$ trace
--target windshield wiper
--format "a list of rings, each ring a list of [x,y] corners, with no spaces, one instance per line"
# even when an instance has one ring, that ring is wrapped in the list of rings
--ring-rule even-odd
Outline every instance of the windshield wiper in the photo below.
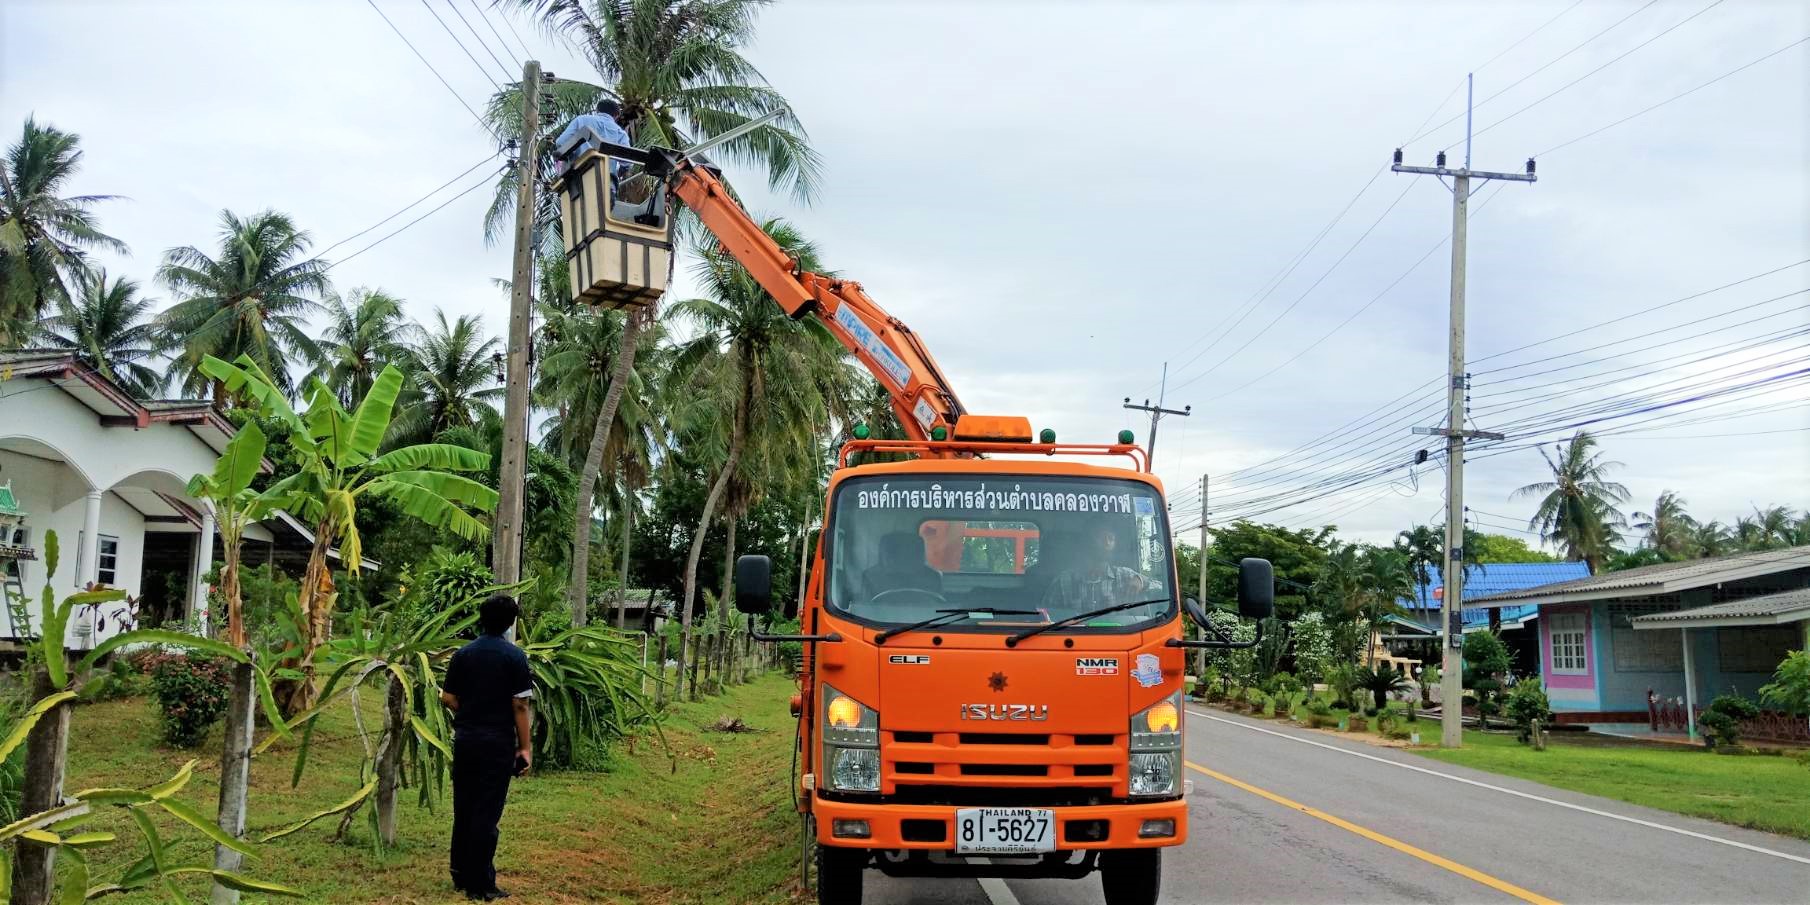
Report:
[[[1038,610],[1000,609],[985,606],[944,609],[936,610],[939,615],[911,624],[879,633],[874,638],[875,644],[884,644],[887,639],[897,635],[953,622],[970,615],[981,614],[992,616],[1009,615],[1039,615]]]
[[[1155,603],[1167,602],[1172,598],[1166,597],[1122,603],[1079,614],[1046,624],[1020,633],[1006,639],[1006,646],[1013,647],[1021,641],[1041,633],[1065,627],[1100,616]]]

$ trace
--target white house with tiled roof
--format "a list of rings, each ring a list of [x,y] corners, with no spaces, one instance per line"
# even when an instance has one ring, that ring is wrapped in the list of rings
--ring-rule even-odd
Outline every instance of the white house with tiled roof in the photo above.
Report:
[[[28,594],[36,601],[45,580],[44,538],[50,530],[57,533],[61,556],[53,587],[59,597],[96,582],[127,590],[155,620],[204,618],[207,592],[201,578],[210,569],[215,540],[213,517],[207,506],[185,493],[189,477],[209,470],[235,429],[204,401],[139,401],[66,351],[29,351],[0,353],[0,485],[10,485],[13,502],[27,514],[10,539],[17,552],[0,565],[8,595]],[[83,649],[120,630],[127,614],[116,604],[72,618],[68,646]],[[14,607],[0,608],[0,638],[18,638]]]

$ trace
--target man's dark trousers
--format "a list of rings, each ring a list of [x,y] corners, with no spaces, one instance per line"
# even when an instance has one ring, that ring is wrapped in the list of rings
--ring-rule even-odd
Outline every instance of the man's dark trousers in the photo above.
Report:
[[[513,731],[499,732],[476,729],[459,729],[455,735],[451,770],[453,789],[453,824],[450,851],[450,870],[454,886],[468,892],[483,893],[496,889],[494,859],[499,837],[498,825],[503,812],[514,767],[516,745]]]

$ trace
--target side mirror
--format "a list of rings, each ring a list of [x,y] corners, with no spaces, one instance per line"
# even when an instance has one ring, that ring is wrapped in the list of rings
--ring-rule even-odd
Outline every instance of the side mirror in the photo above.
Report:
[[[1208,616],[1200,601],[1192,596],[1183,598],[1183,605],[1185,610],[1195,623],[1203,627],[1211,625]]]
[[[764,555],[743,555],[736,561],[734,581],[737,611],[745,614],[756,615],[767,613],[771,606],[771,559]]]
[[[1237,592],[1237,600],[1240,617],[1258,620],[1272,617],[1274,607],[1274,589],[1273,568],[1269,561],[1259,558],[1245,558],[1240,561]]]

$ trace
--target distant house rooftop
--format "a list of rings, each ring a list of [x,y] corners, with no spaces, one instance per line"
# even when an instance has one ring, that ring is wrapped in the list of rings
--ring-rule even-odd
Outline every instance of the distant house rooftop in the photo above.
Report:
[[[1772,574],[1793,569],[1810,567],[1810,545],[1777,550],[1742,553],[1719,557],[1673,563],[1665,563],[1498,593],[1478,599],[1466,598],[1465,607],[1487,607],[1537,599],[1541,603],[1562,603],[1671,593]]]
[[[1730,601],[1696,608],[1658,613],[1636,617],[1630,620],[1631,627],[1638,629],[1758,626],[1781,625],[1810,619],[1810,588],[1800,588],[1762,596]]]

